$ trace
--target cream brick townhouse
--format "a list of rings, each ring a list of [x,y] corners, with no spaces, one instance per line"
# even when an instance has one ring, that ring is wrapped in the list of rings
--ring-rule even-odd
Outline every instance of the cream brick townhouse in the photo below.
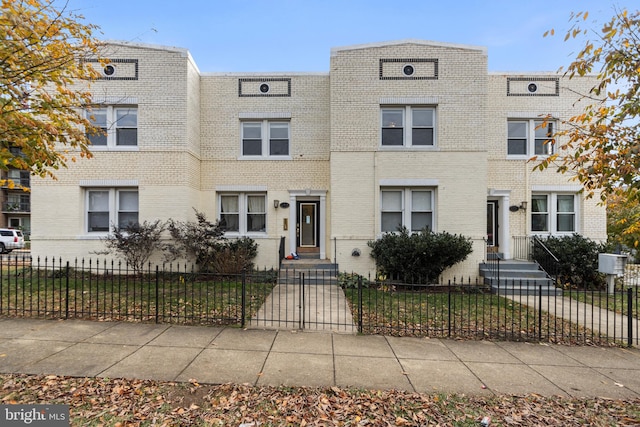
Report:
[[[93,160],[81,160],[58,172],[58,180],[36,180],[32,185],[32,251],[34,256],[86,257],[104,248],[99,238],[107,233],[111,224],[137,220],[195,220],[194,208],[225,223],[228,237],[251,236],[259,245],[258,266],[277,266],[280,238],[285,237],[286,252],[309,252],[338,263],[340,269],[364,274],[376,271],[366,243],[401,224],[414,231],[424,227],[472,237],[475,250],[468,260],[446,273],[475,277],[488,245],[508,258],[513,256],[514,238],[535,234],[552,235],[579,233],[594,239],[606,239],[605,209],[579,193],[580,187],[555,171],[533,172],[529,157],[548,154],[547,134],[562,126],[561,121],[583,108],[575,94],[587,90],[592,82],[586,78],[566,79],[554,73],[488,73],[486,48],[413,40],[342,47],[331,50],[329,73],[201,73],[186,49],[127,43],[108,43],[109,66],[96,65],[104,77],[93,83],[94,121],[108,131],[105,137],[93,137]],[[543,128],[539,126],[541,117],[549,114],[554,118]]]

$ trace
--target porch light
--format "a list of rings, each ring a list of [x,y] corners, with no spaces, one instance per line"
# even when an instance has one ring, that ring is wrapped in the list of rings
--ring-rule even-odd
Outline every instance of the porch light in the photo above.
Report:
[[[527,207],[527,203],[529,202],[526,201],[522,201],[519,207],[520,210],[522,210],[526,211]]]
[[[279,203],[279,200],[274,200],[274,208],[277,209],[278,209],[279,205],[280,201]]]

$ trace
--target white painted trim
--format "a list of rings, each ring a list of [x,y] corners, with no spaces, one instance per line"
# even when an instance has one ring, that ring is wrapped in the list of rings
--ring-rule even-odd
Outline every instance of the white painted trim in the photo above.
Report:
[[[381,97],[378,102],[382,105],[435,105],[439,103],[439,98],[436,96],[431,96],[427,97]]]
[[[291,119],[292,115],[291,112],[239,112],[239,119]]]
[[[220,185],[215,188],[216,192],[232,192],[230,191],[237,192],[267,192],[267,186],[263,185],[252,185],[254,186],[246,185]]]
[[[582,191],[583,187],[579,185],[532,185],[531,190],[533,192],[577,192]]]
[[[379,179],[379,186],[389,187],[393,186],[412,187],[436,187],[439,183],[439,179],[430,179]]]
[[[138,180],[112,180],[109,179],[105,180],[79,180],[79,187],[129,187],[138,186]]]

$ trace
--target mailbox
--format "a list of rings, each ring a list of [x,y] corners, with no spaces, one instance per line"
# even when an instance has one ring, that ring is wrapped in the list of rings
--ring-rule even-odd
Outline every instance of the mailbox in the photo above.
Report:
[[[617,275],[621,276],[624,275],[625,268],[627,259],[626,255],[608,254],[600,253],[598,257],[598,271],[605,274],[610,275]]]

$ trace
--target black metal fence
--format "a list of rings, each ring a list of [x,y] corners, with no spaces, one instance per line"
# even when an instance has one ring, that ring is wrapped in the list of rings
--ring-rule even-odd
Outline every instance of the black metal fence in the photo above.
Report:
[[[211,325],[235,325],[245,327],[341,330],[371,334],[407,336],[452,337],[587,344],[638,346],[640,269],[630,266],[628,275],[620,279],[615,291],[566,289],[546,296],[534,281],[512,281],[508,296],[492,293],[491,287],[476,279],[456,280],[436,285],[407,284],[349,274],[320,271],[255,271],[234,275],[203,274],[183,266],[155,266],[142,273],[134,273],[121,264],[81,260],[70,263],[56,259],[2,258],[0,262],[0,316],[124,321]]]

